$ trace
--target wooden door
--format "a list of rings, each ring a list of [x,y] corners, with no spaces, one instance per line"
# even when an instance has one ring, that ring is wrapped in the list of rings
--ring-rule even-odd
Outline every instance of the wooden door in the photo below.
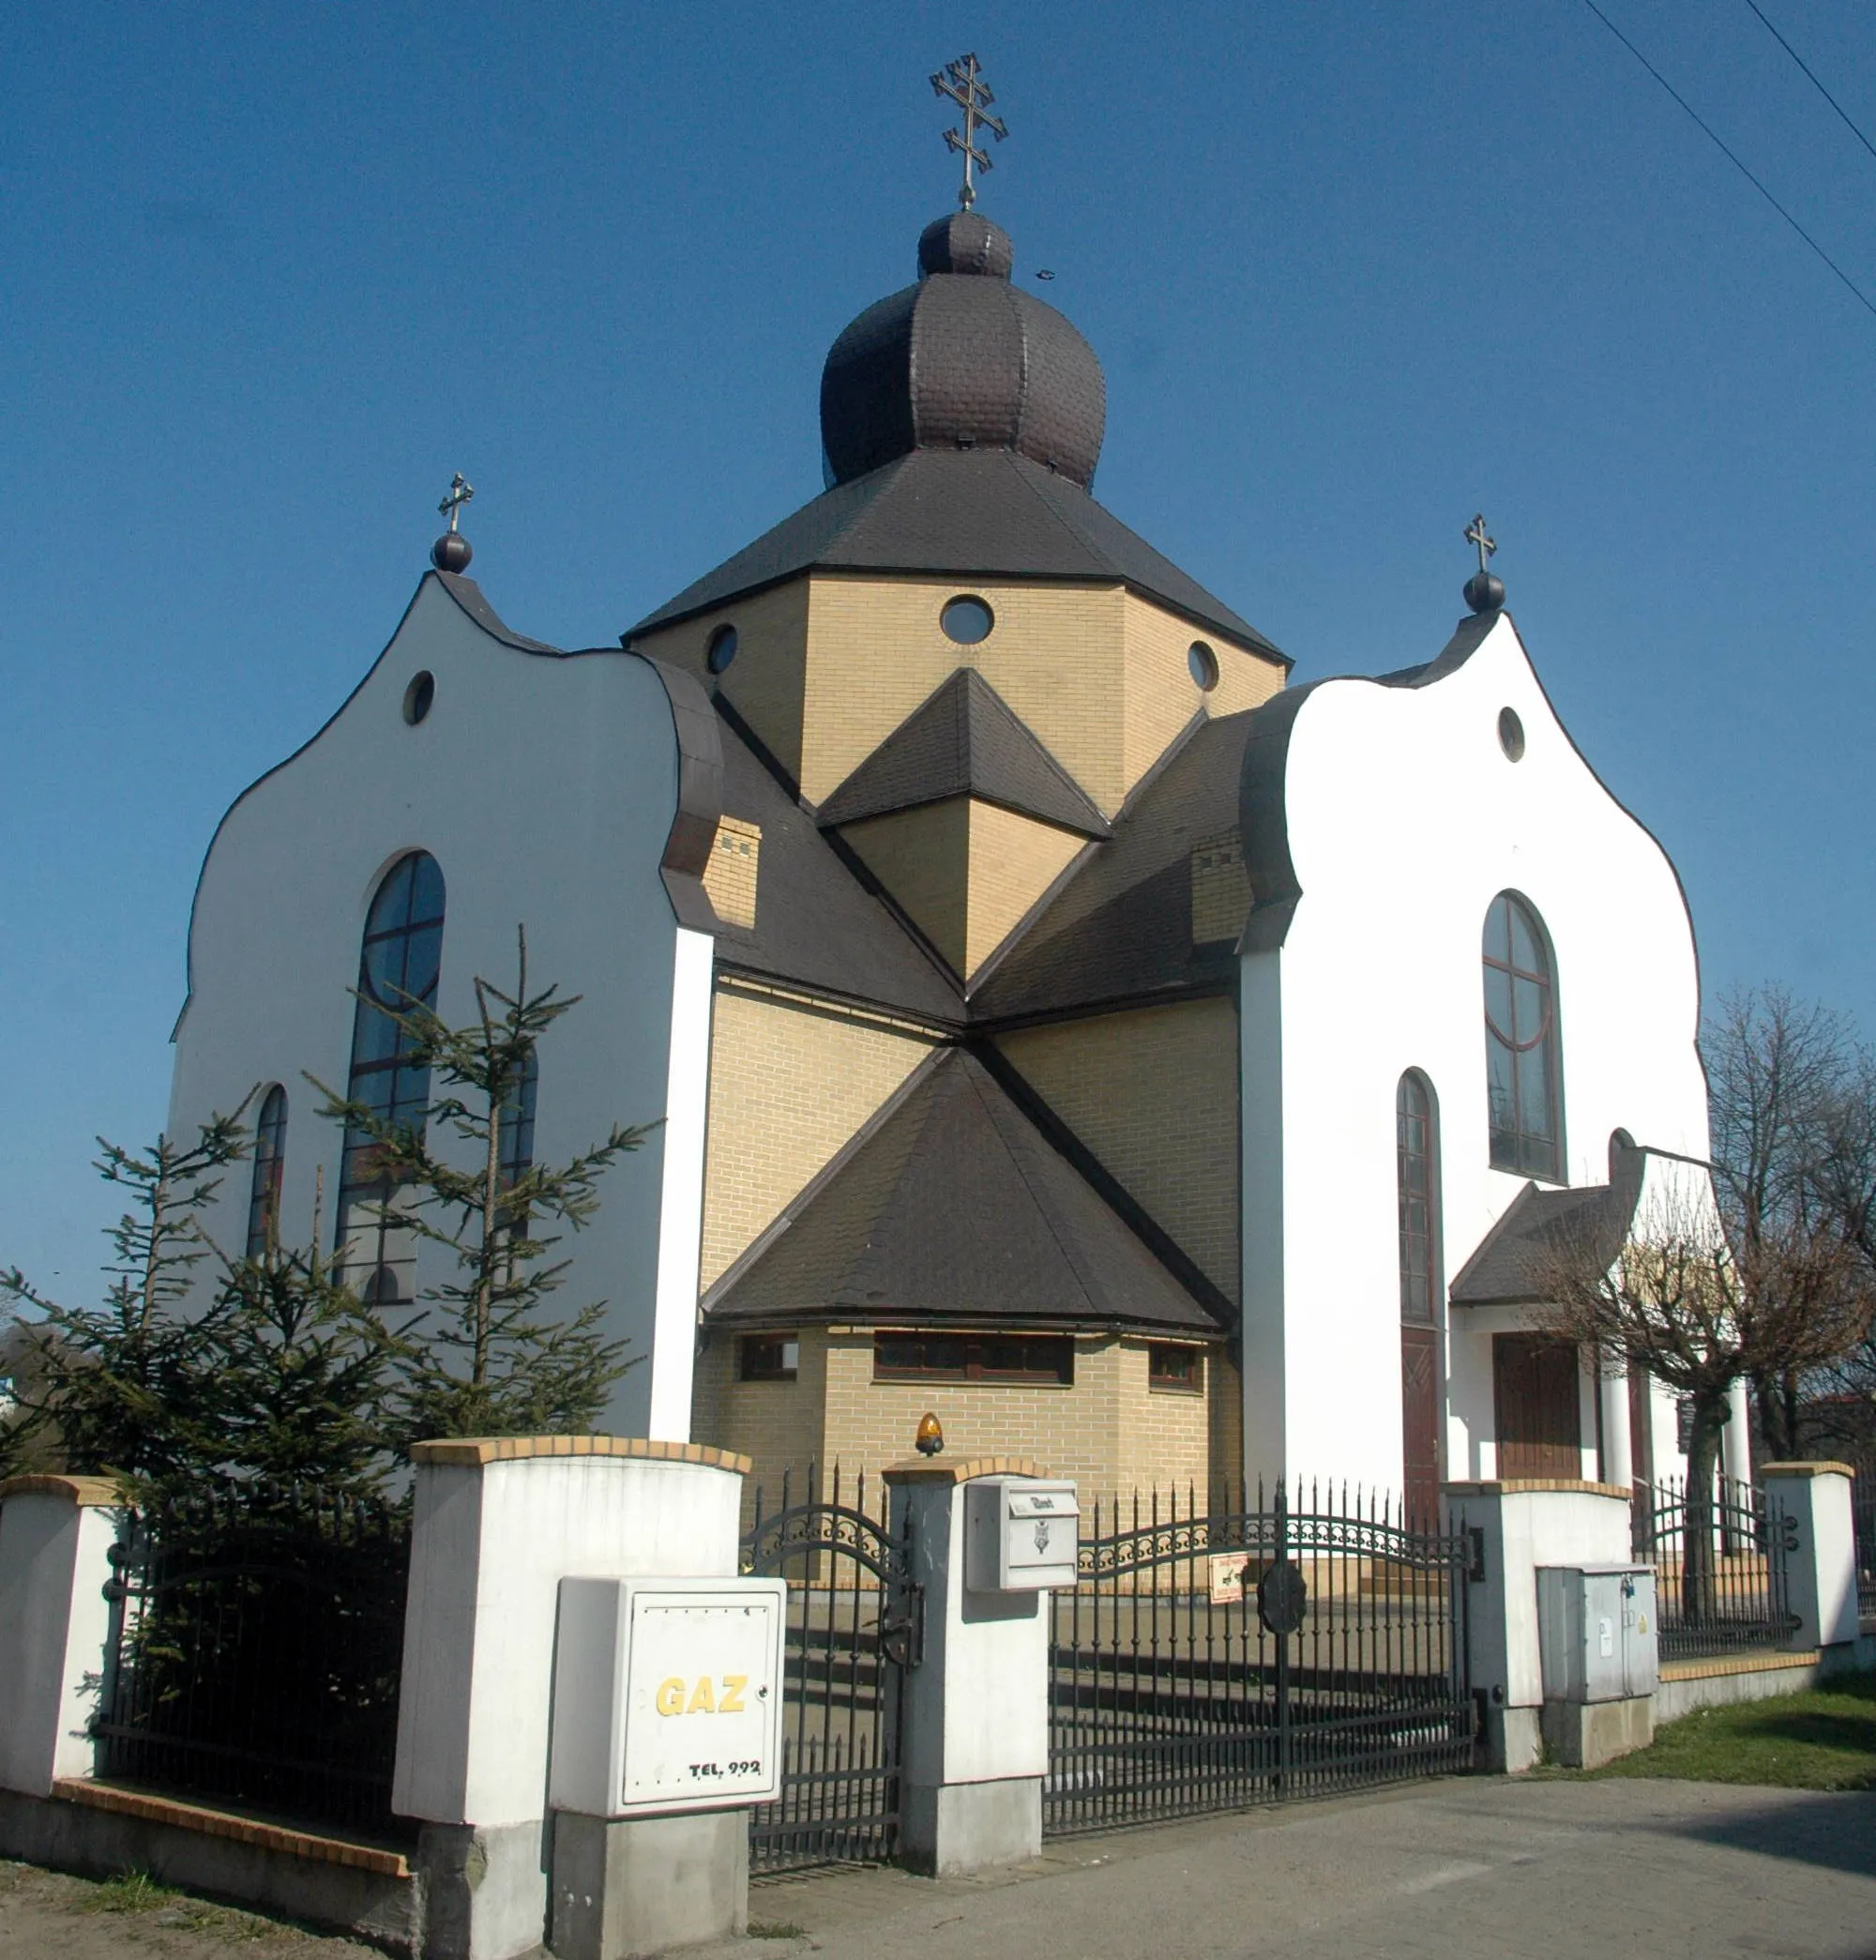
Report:
[[[1435,1329],[1430,1327],[1401,1326],[1400,1338],[1403,1454],[1403,1480],[1408,1525],[1430,1529],[1437,1528],[1439,1484],[1439,1375]]]
[[[1493,1341],[1498,1474],[1500,1478],[1581,1478],[1581,1367],[1577,1345],[1540,1334],[1500,1334]]]

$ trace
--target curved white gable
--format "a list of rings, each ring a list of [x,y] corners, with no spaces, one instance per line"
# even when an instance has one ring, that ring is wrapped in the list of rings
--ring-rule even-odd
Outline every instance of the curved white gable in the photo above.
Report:
[[[1488,905],[1502,889],[1520,891],[1540,914],[1553,944],[1561,1041],[1566,1174],[1571,1184],[1605,1182],[1609,1134],[1621,1126],[1640,1143],[1702,1159],[1707,1151],[1705,1083],[1695,1048],[1700,991],[1692,930],[1678,880],[1661,847],[1594,776],[1553,713],[1508,617],[1500,615],[1468,659],[1421,686],[1347,679],[1320,683],[1296,708],[1287,752],[1283,802],[1299,900],[1281,948],[1246,953],[1243,964],[1247,1460],[1255,1467],[1331,1474],[1398,1490],[1401,1464],[1394,1107],[1398,1077],[1410,1066],[1425,1071],[1438,1094],[1444,1202],[1443,1271],[1450,1279],[1524,1181],[1489,1168],[1480,943]],[[1459,1309],[1446,1331],[1448,1477],[1492,1475],[1490,1332],[1520,1324],[1502,1315],[1486,1327]],[[1497,722],[1506,706],[1522,721],[1525,752],[1514,763],[1501,749]],[[1595,1398],[1584,1384],[1585,1475],[1594,1473]]]
[[[169,1127],[186,1136],[213,1111],[233,1110],[257,1083],[282,1082],[290,1098],[282,1226],[289,1242],[310,1237],[317,1169],[324,1167],[326,1240],[333,1232],[340,1138],[303,1071],[343,1091],[348,1066],[360,934],[381,875],[402,853],[421,847],[439,860],[447,887],[439,1011],[457,1022],[473,1014],[473,977],[512,983],[518,923],[528,927],[531,980],[583,1000],[542,1045],[535,1148],[542,1161],[561,1160],[602,1138],[613,1122],[667,1121],[607,1176],[598,1218],[567,1246],[577,1258],[563,1300],[609,1299],[612,1324],[638,1358],[598,1427],[678,1439],[688,1436],[709,1004],[710,939],[678,927],[659,871],[678,797],[678,758],[672,707],[657,672],[640,657],[613,649],[568,656],[512,644],[474,618],[435,576],[426,576],[391,643],[349,700],[310,743],[246,792],[223,818],[202,870],[189,933],[190,995],[179,1022]],[[227,1178],[213,1228],[237,1250],[246,1228],[246,1171]],[[418,726],[403,719],[405,688],[424,669],[435,676],[434,705]]]

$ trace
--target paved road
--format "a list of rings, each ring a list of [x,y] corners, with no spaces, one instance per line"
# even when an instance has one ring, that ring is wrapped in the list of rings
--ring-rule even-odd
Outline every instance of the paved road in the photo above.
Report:
[[[1578,1955],[1698,1960],[1745,1955],[1809,1960],[1876,1960],[1876,1794],[1839,1796],[1651,1781],[1460,1781],[1380,1797],[1053,1844],[1043,1860],[1012,1875],[933,1884],[895,1873],[857,1871],[758,1884],[751,1896],[753,1921],[799,1924],[808,1937],[711,1948],[712,1960],[779,1960],[810,1946],[829,1960],[961,1960],[981,1955],[1042,1960],[1144,1955],[1153,1960],[1575,1960]]]

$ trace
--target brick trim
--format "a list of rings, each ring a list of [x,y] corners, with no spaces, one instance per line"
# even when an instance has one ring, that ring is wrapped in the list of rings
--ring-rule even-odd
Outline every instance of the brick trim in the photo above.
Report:
[[[1606,1483],[1579,1480],[1536,1478],[1444,1483],[1442,1490],[1448,1496],[1492,1496],[1544,1492],[1578,1493],[1630,1500],[1634,1493],[1629,1485]]]
[[[1816,1460],[1769,1463],[1759,1466],[1760,1477],[1778,1475],[1793,1478],[1809,1478],[1836,1474],[1853,1480],[1857,1473],[1852,1465],[1833,1460]]]
[[[17,1476],[0,1482],[0,1502],[10,1497],[38,1495],[68,1497],[78,1508],[111,1508],[126,1503],[125,1492],[114,1479],[96,1476],[73,1476],[36,1473]]]
[[[599,1435],[569,1435],[524,1437],[435,1439],[414,1444],[409,1454],[417,1465],[480,1467],[494,1463],[550,1458],[595,1457],[693,1463],[748,1476],[753,1467],[752,1458],[714,1446]]]
[[[927,1459],[902,1461],[888,1466],[882,1474],[888,1485],[922,1483],[957,1484],[990,1475],[1017,1475],[1047,1479],[1052,1473],[1027,1458],[997,1455],[961,1459],[948,1464]]]
[[[413,1876],[405,1855],[390,1849],[265,1823],[244,1816],[80,1778],[60,1778],[53,1783],[53,1799],[247,1845],[310,1861],[340,1865],[406,1881]]]

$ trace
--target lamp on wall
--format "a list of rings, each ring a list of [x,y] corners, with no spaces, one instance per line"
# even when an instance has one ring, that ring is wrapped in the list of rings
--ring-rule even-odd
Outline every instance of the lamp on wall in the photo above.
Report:
[[[915,1447],[922,1455],[934,1456],[944,1450],[944,1436],[941,1423],[935,1413],[928,1411],[920,1419],[915,1435]]]

